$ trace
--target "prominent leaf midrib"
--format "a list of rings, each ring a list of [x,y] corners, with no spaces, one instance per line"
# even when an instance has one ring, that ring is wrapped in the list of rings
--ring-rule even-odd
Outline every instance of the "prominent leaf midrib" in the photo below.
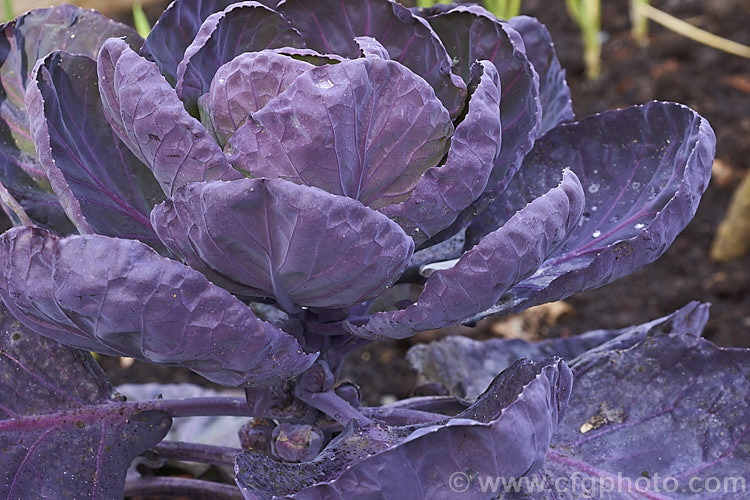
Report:
[[[40,415],[28,415],[0,421],[0,433],[9,432],[32,432],[38,430],[73,426],[100,422],[113,423],[124,421],[137,412],[152,409],[152,405],[141,403],[113,402],[107,401],[97,405],[85,405],[72,409],[57,411]]]

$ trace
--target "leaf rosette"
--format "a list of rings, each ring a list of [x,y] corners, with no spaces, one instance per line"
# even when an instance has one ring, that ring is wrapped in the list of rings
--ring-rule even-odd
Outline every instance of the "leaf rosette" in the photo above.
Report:
[[[79,246],[97,255],[123,255],[120,269],[112,269],[92,293],[115,298],[113,280],[138,282],[130,261],[148,254],[148,269],[163,280],[176,265],[185,276],[200,272],[210,281],[192,293],[197,303],[181,305],[193,311],[202,294],[229,292],[246,304],[263,303],[282,317],[314,317],[318,324],[338,323],[338,334],[374,338],[403,338],[421,331],[517,309],[604,284],[657,258],[692,216],[707,180],[715,138],[706,121],[684,106],[657,102],[572,122],[569,92],[545,28],[531,17],[502,22],[475,5],[414,12],[385,0],[340,4],[332,2],[176,2],[168,8],[144,43],[126,28],[69,7],[33,12],[8,27],[5,69],[26,68],[27,78],[8,82],[8,124],[28,131],[26,144],[7,136],[19,167],[4,178],[8,212],[51,232],[15,230],[2,238],[4,255],[12,255],[23,237],[37,238],[56,263],[58,248]],[[160,341],[183,352],[174,359],[154,354],[148,347],[149,312],[173,310],[171,305],[149,306],[155,295],[122,296],[141,325],[105,332],[99,327],[113,319],[104,307],[73,310],[53,288],[41,289],[26,279],[39,266],[34,259],[6,259],[2,295],[23,322],[46,325],[46,333],[89,349],[190,366],[195,350],[185,339],[185,323],[160,331]],[[303,371],[318,348],[314,332],[306,331],[296,341],[270,323],[255,319],[244,335],[257,341],[275,335],[290,373]],[[80,236],[40,218],[13,182],[33,172],[50,188],[40,196],[55,199]],[[63,15],[105,25],[114,38],[80,41],[86,50],[66,46],[58,31],[40,32]],[[75,268],[94,257],[82,250],[66,264]],[[93,278],[64,284],[68,292],[92,286]],[[422,291],[408,301],[391,287]],[[195,319],[210,333],[217,318]],[[45,56],[35,62],[27,56],[33,49]],[[65,273],[58,264],[44,272]],[[255,317],[249,306],[242,314]]]
[[[6,25],[0,40],[0,155],[0,204],[16,226],[0,237],[0,296],[10,312],[30,330],[75,348],[186,367],[220,384],[274,391],[295,380],[300,401],[315,393],[301,383],[322,366],[336,372],[345,353],[371,339],[406,338],[419,332],[514,311],[604,285],[657,259],[693,216],[709,179],[716,138],[706,120],[685,106],[660,101],[574,120],[569,91],[546,28],[527,16],[502,22],[477,5],[410,10],[390,0],[286,1],[175,0],[145,38],[95,13],[68,6],[33,11]],[[570,393],[570,371],[558,358],[516,366],[519,384],[501,403],[478,402],[482,410],[423,429],[384,429],[368,468],[388,453],[406,460],[428,442],[448,442],[458,433],[476,433],[479,438],[540,440],[539,449],[507,466],[518,474],[539,468]],[[546,415],[526,436],[508,438],[515,412],[540,411]],[[358,436],[378,433],[356,421],[335,445],[362,449]],[[357,463],[341,465],[341,484],[358,479]],[[243,485],[254,491],[263,476]],[[332,389],[321,382],[318,393]]]

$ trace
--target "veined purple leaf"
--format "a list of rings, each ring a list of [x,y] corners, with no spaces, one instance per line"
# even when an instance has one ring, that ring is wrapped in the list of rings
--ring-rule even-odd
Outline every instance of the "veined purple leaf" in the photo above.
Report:
[[[590,493],[607,492],[606,498],[618,500],[669,498],[705,499],[737,499],[746,497],[750,474],[750,460],[747,451],[750,446],[750,349],[722,349],[703,339],[676,329],[673,333],[654,332],[645,338],[637,336],[616,339],[617,344],[607,349],[608,344],[579,358],[572,366],[575,382],[567,413],[555,437],[543,468],[527,477],[529,484],[555,484],[556,478],[571,478],[574,474]],[[534,492],[532,499],[575,499],[588,494],[584,491],[551,491],[544,489]],[[520,493],[506,498],[528,498],[528,489],[522,488]]]
[[[246,451],[238,455],[235,468],[237,483],[249,494],[258,494],[262,499],[275,495],[307,500],[341,498],[455,498],[456,492],[449,480],[452,474],[465,474],[467,480],[477,475],[516,477],[538,469],[542,464],[553,434],[564,414],[572,383],[570,371],[562,361],[550,358],[538,363],[519,362],[498,377],[477,403],[455,417],[432,424],[414,426],[392,427],[380,424],[362,428],[350,426],[312,461],[298,464],[282,463]]]
[[[415,345],[408,351],[408,358],[412,366],[430,382],[437,382],[449,389],[453,395],[463,400],[473,401],[484,392],[496,375],[521,358],[537,361],[549,356],[558,356],[569,363],[583,353],[621,336],[625,339],[644,338],[658,331],[685,332],[700,335],[708,319],[709,305],[692,302],[674,313],[641,325],[614,330],[597,330],[570,337],[551,339],[538,342],[529,342],[519,339],[494,339],[478,341],[462,336],[451,336],[432,343]],[[618,344],[608,343],[606,348],[612,350]]]
[[[168,247],[183,255],[192,267],[217,272],[236,283],[225,287],[231,290],[242,284],[244,295],[271,297],[290,312],[298,305],[332,308],[348,306],[375,297],[400,277],[412,254],[414,244],[400,227],[386,217],[349,198],[331,195],[317,188],[302,186],[279,179],[246,179],[232,182],[197,183],[177,192],[175,196],[154,209],[152,220],[157,232]]]
[[[451,60],[441,41],[424,20],[414,15],[406,8],[392,0],[352,0],[345,2],[334,0],[284,0],[277,8],[301,33],[308,47],[323,53],[334,53],[350,58],[358,58],[362,53],[354,38],[364,36],[374,38],[384,45],[392,60],[398,61],[423,78],[433,87],[437,96],[453,117],[457,116],[464,106],[466,87],[463,81],[451,73]]]
[[[202,123],[212,133],[222,147],[245,121],[249,115],[264,107],[270,100],[286,90],[297,77],[314,66],[306,62],[297,60],[270,50],[257,52],[243,53],[219,68],[211,81],[209,91],[198,100]]]
[[[707,121],[687,107],[672,103],[652,102],[645,105],[595,115],[574,124],[562,125],[539,140],[505,193],[478,217],[470,229],[469,245],[482,235],[500,224],[553,182],[560,168],[570,167],[579,177],[586,193],[586,205],[581,222],[563,246],[550,256],[533,276],[515,286],[498,305],[472,319],[499,312],[517,311],[544,302],[561,299],[583,290],[599,287],[634,271],[658,258],[693,217],[700,197],[708,185],[715,146],[715,136]]]
[[[496,158],[484,193],[468,207],[462,211],[452,225],[432,239],[428,244],[440,241],[451,236],[464,227],[474,218],[474,214],[482,210],[504,189],[520,167],[525,156],[531,149],[541,129],[542,111],[539,95],[539,77],[525,53],[522,36],[506,23],[499,21],[483,8],[475,5],[467,6],[460,5],[428,18],[429,23],[440,37],[449,53],[456,63],[453,68],[467,82],[471,77],[470,70],[474,60],[489,60],[497,67],[502,89],[500,104],[502,131],[502,143],[500,153]]]
[[[415,241],[419,245],[454,222],[458,213],[469,205],[483,193],[495,161],[500,153],[501,142],[500,101],[500,83],[496,67],[486,60],[476,65],[474,75],[478,84],[470,99],[467,114],[455,130],[445,164],[427,169],[407,199],[399,204],[386,206],[380,211],[399,223]]]
[[[348,325],[353,334],[370,338],[406,338],[418,332],[456,324],[475,311],[482,311],[499,300],[504,292],[533,273],[563,243],[578,224],[584,204],[584,195],[579,180],[571,171],[565,170],[560,184],[522,208],[500,228],[486,237],[448,268],[435,271],[430,275],[417,302],[402,310],[376,313],[362,326]]]
[[[232,60],[241,53],[284,47],[305,48],[305,43],[297,30],[292,27],[288,20],[273,10],[254,1],[244,1],[231,5],[222,11],[211,15],[204,21],[195,38],[185,51],[185,55],[178,67],[176,88],[177,94],[183,101],[188,110],[196,109],[197,101],[200,96],[208,92],[212,79],[220,66]]]
[[[453,127],[448,114],[428,84],[399,63],[374,57],[368,57],[315,68],[298,76],[288,89],[270,101],[242,125],[224,148],[233,167],[257,177],[280,178],[321,188],[331,193],[353,198],[374,209],[405,199],[427,169],[437,164],[445,154]]]
[[[27,90],[27,103],[31,129],[40,161],[70,220],[75,223],[80,233],[93,233],[137,239],[160,247],[160,242],[152,228],[148,217],[153,205],[164,198],[160,187],[147,167],[137,159],[115,134],[105,118],[99,94],[96,61],[86,56],[55,52],[39,62]]]
[[[524,16],[517,16],[508,20],[508,24],[520,34],[523,39],[527,56],[533,65],[539,76],[540,98],[542,113],[542,122],[539,137],[561,123],[572,121],[574,116],[569,88],[565,79],[565,71],[560,65],[550,33],[544,25],[535,18]]]
[[[247,306],[226,291],[212,285],[198,272],[175,261],[163,257],[141,242],[95,235],[73,236],[60,239],[41,229],[25,227],[10,230],[0,237],[0,295],[16,318],[36,332],[70,346],[112,355],[128,356],[156,363],[185,366],[215,382],[226,385],[269,385],[292,378],[308,368],[316,356],[304,354],[294,338],[270,324],[259,320]]]
[[[155,63],[168,82],[174,85],[177,79],[177,69],[184,56],[186,50],[195,38],[202,24],[211,14],[221,11],[239,0],[174,0],[160,16],[147,37],[140,52],[144,56]],[[276,2],[261,1],[260,3],[267,4]]]
[[[169,429],[171,421],[166,412],[133,407],[125,408],[113,395],[113,391],[100,368],[88,353],[67,347],[37,335],[18,322],[0,301],[0,450],[0,495],[4,498],[66,498],[97,499],[116,498],[122,496],[127,468],[133,458],[159,442]]]
[[[56,50],[63,50],[73,53],[94,57],[105,40],[111,37],[123,37],[127,43],[137,48],[141,45],[142,39],[133,29],[123,24],[113,21],[93,10],[80,8],[70,5],[62,5],[45,9],[35,9],[4,25],[4,43],[6,50],[0,63],[0,82],[2,82],[3,100],[0,106],[0,116],[6,123],[18,149],[22,152],[33,155],[34,145],[28,131],[28,125],[24,104],[25,90],[37,60]]]
[[[496,160],[490,186],[501,183],[500,192],[520,166],[521,162],[532,146],[541,126],[541,106],[539,100],[539,77],[525,53],[521,35],[505,23],[500,22],[484,9],[476,5],[468,6],[457,6],[449,11],[427,18],[430,24],[446,46],[449,54],[457,61],[453,68],[467,83],[471,78],[471,66],[475,60],[489,60],[497,67],[502,89],[500,105],[502,128],[502,143],[501,154]]]
[[[98,58],[99,89],[106,119],[120,138],[137,157],[148,166],[166,194],[170,196],[180,187],[193,182],[213,180],[231,180],[243,177],[230,166],[221,150],[200,123],[188,114],[172,88],[164,79],[154,64],[142,58],[119,39],[110,39],[103,45]]]
[[[133,29],[109,19],[96,12],[67,5],[33,10],[2,26],[0,37],[0,181],[36,223],[65,233],[73,230],[54,194],[50,190],[43,169],[37,162],[24,101],[27,82],[37,59],[42,58],[54,50],[64,49],[81,54],[95,56],[102,42],[109,37],[124,37],[131,45],[139,46],[142,40]]]

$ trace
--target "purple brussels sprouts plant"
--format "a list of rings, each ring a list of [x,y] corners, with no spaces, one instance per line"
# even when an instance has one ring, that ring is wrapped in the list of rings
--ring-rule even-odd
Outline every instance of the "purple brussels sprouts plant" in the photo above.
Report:
[[[511,492],[488,491],[486,479],[531,479],[548,486],[576,474],[595,488],[648,476],[647,486],[605,498],[657,498],[665,486],[684,486],[695,476],[748,476],[748,351],[717,348],[698,336],[706,321],[707,305],[692,304],[668,317],[621,331],[597,332],[544,344],[475,345],[459,339],[415,349],[409,356],[430,381],[445,385],[450,395],[417,397],[376,408],[362,406],[357,386],[337,381],[346,354],[370,342],[505,314],[607,284],[657,259],[691,219],[708,182],[715,141],[708,122],[686,106],[661,101],[575,120],[565,79],[546,28],[535,19],[521,16],[502,22],[478,6],[447,6],[410,10],[390,0],[289,0],[283,1],[175,0],[145,38],[95,12],[66,6],[32,11],[4,25],[0,43],[0,203],[14,226],[0,237],[0,495],[4,498],[108,498],[155,493],[200,497],[291,498],[578,498],[576,490],[537,490],[525,483]],[[212,382],[245,390],[245,397],[206,396],[128,401],[115,392],[88,351],[189,368]],[[250,417],[234,447],[162,440],[175,417],[220,415]],[[172,477],[141,477],[128,466],[140,455],[231,466],[236,485]]]

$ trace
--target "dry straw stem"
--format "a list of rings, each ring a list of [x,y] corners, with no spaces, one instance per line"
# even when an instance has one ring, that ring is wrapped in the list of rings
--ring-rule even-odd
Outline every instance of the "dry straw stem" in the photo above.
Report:
[[[719,227],[711,249],[711,258],[716,261],[721,262],[732,260],[745,254],[750,248],[750,175],[746,175],[734,194],[727,214]]]
[[[750,47],[716,35],[696,27],[691,24],[679,19],[651,6],[647,1],[639,0],[634,0],[631,5],[634,28],[634,34],[637,38],[641,36],[645,37],[645,28],[643,24],[643,17],[647,18],[681,35],[708,46],[741,57],[750,58]]]

